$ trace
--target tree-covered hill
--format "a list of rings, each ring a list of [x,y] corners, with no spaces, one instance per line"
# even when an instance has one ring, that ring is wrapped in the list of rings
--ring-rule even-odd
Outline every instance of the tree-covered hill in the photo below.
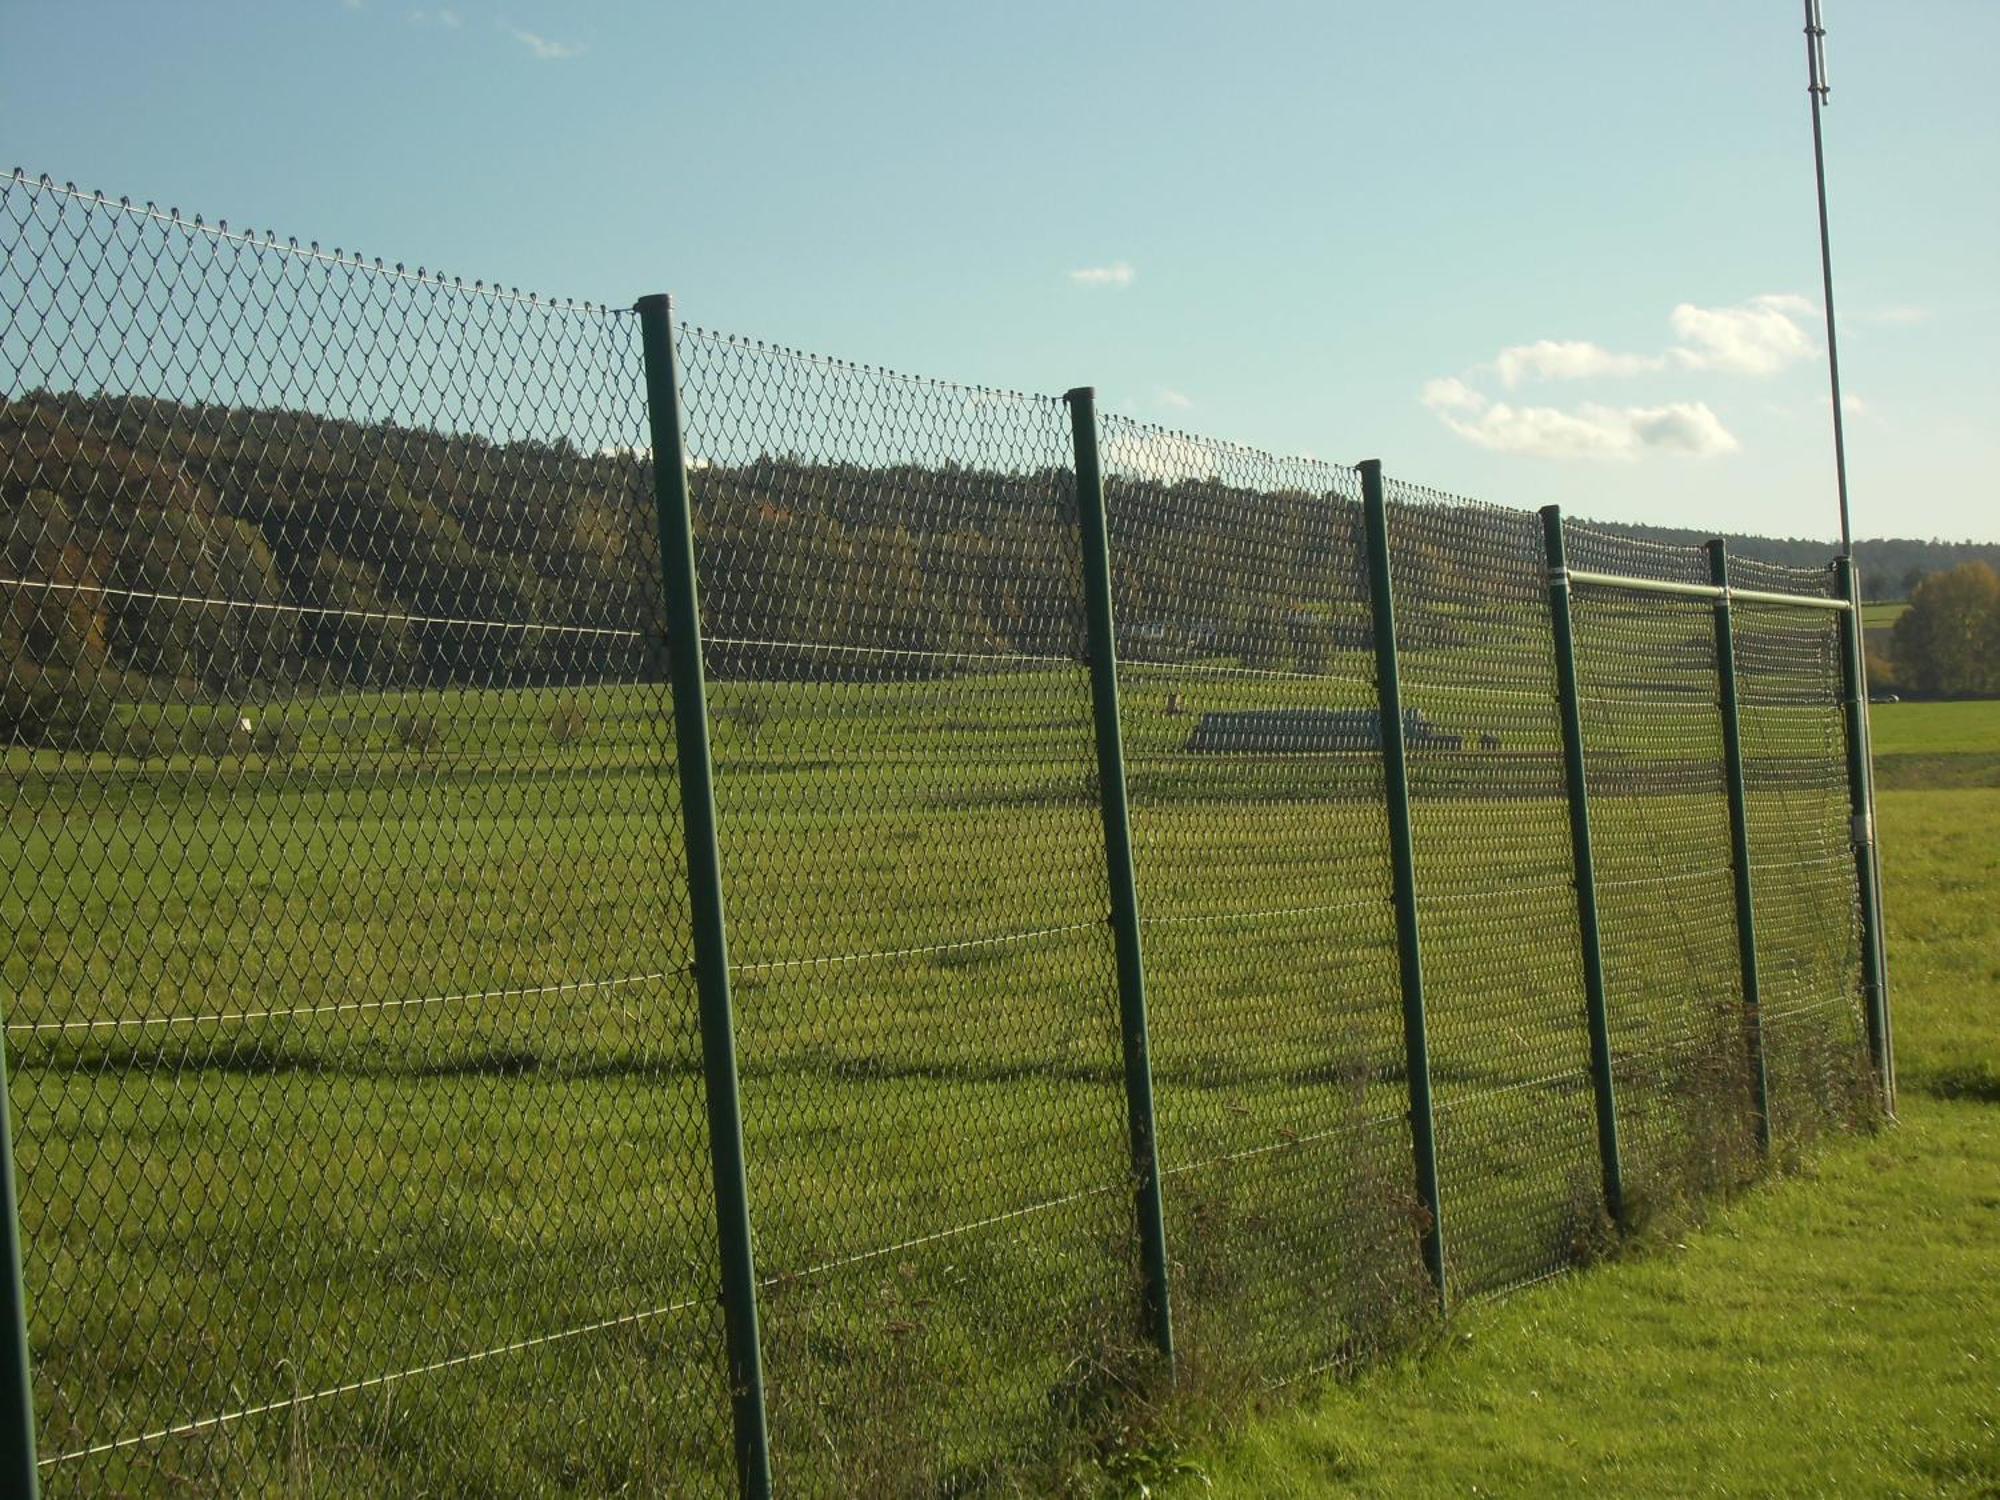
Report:
[[[2000,569],[2000,543],[1907,538],[1858,539],[1855,554],[1865,596],[1870,600],[1901,600],[1909,598],[1924,578],[1969,562],[1983,562]],[[1733,555],[1797,567],[1821,567],[1836,550],[1834,543],[1819,539],[1781,538],[1728,534],[1726,538]],[[1592,521],[1593,527],[1616,534],[1663,543],[1688,544],[1708,540],[1709,533],[1658,525]]]
[[[661,672],[655,513],[645,459],[628,451],[587,452],[562,439],[502,441],[287,411],[37,392],[0,405],[0,540],[7,605],[0,621],[0,734],[33,743],[96,744],[116,702],[226,702],[275,690],[580,683]],[[1003,471],[946,464],[842,464],[765,454],[693,471],[711,669],[725,677],[923,676],[1001,657],[1072,658],[1078,649],[1074,503],[1066,467]],[[1232,499],[1219,479],[1122,481],[1115,577],[1121,630],[1135,655],[1207,655],[1251,666],[1316,672],[1334,652],[1368,647],[1352,510],[1303,491]],[[1397,565],[1413,599],[1461,601],[1424,633],[1435,644],[1470,628],[1481,590],[1441,545],[1414,544]],[[1739,555],[1817,567],[1829,556],[1823,543],[1732,537]],[[1255,516],[1255,536],[1208,538],[1190,532],[1226,515]],[[1666,540],[1700,540],[1662,527],[1603,528]]]

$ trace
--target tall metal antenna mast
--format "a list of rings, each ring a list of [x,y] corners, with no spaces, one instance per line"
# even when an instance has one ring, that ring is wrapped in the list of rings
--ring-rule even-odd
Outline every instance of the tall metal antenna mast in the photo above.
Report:
[[[1823,285],[1823,297],[1830,380],[1842,557],[1853,557],[1844,440],[1844,415],[1841,402],[1821,117],[1821,112],[1830,95],[1825,66],[1824,29],[1818,0],[1805,0],[1805,20]]]

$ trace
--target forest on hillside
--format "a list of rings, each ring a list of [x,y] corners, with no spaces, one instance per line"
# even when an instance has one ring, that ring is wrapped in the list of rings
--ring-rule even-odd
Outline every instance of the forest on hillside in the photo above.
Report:
[[[0,617],[0,736],[16,742],[96,747],[121,703],[213,702],[339,688],[577,685],[664,673],[654,508],[645,460],[629,452],[586,452],[565,441],[501,441],[287,411],[117,397],[35,393],[0,404],[0,544],[8,605]],[[1066,467],[1011,472],[952,465],[856,465],[768,454],[692,471],[711,670],[721,677],[923,677],[1005,657],[1074,658],[1080,650],[1074,501]],[[1208,655],[1262,668],[1317,672],[1334,652],[1368,646],[1353,509],[1300,490],[1231,499],[1223,481],[1120,479],[1114,578],[1122,637],[1133,656]],[[1396,557],[1411,612],[1457,599],[1455,616],[1426,621],[1425,642],[1449,644],[1484,597],[1478,559],[1414,537]],[[1824,545],[1737,539],[1738,555],[1824,566]],[[1216,517],[1253,517],[1242,536],[1215,534]]]
[[[1924,579],[1968,563],[1981,562],[2000,569],[2000,543],[1907,538],[1857,539],[1854,555],[1865,598],[1870,601],[1899,601],[1911,598]],[[1731,555],[1797,567],[1823,567],[1837,549],[1833,542],[1818,539],[1762,537],[1726,534]],[[1618,535],[1665,543],[1687,545],[1707,541],[1710,534],[1683,528],[1619,522],[1591,521],[1592,527]]]
[[[0,735],[18,742],[96,746],[117,702],[195,702],[344,687],[519,686],[633,679],[663,673],[655,511],[646,462],[629,452],[587,453],[566,442],[502,441],[269,410],[40,392],[0,404],[0,544],[8,603],[0,619]],[[766,456],[693,471],[710,666],[719,676],[928,676],[985,656],[1075,657],[1080,649],[1073,498],[1066,468],[1006,473],[951,465],[856,466]],[[1147,493],[1132,496],[1137,541],[1118,560],[1119,597],[1139,642],[1149,614],[1163,618],[1198,597],[1203,648],[1254,665],[1311,667],[1348,634],[1333,598],[1359,598],[1332,555],[1352,555],[1352,515],[1304,493],[1261,501],[1268,526],[1255,550],[1204,549],[1190,578],[1184,504],[1164,485],[1140,485],[1161,507],[1158,523],[1146,519]]]

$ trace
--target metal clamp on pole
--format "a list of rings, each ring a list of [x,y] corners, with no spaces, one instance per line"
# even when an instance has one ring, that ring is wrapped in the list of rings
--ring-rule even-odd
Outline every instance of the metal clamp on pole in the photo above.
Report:
[[[1623,1227],[1626,1223],[1621,1151],[1608,1018],[1607,990],[1601,946],[1571,598],[1562,520],[1559,508],[1552,505],[1541,510],[1549,585],[1548,589],[1562,731],[1579,930],[1602,1187],[1606,1208],[1614,1222]]]
[[[1441,1306],[1448,1306],[1440,1191],[1430,1068],[1404,718],[1402,705],[1385,496],[1379,460],[1366,460],[1357,467],[1363,486],[1367,568],[1371,597],[1387,813],[1397,928],[1410,1120],[1418,1196],[1429,1217],[1422,1240],[1423,1257]]]
[[[656,512],[665,599],[667,638],[711,1160],[715,1197],[725,1334],[739,1488],[746,1500],[768,1500],[772,1485],[757,1302],[719,847],[716,824],[695,556],[680,394],[680,378],[670,298],[652,294],[637,302],[645,364]]]
[[[1147,1330],[1171,1368],[1174,1352],[1168,1265],[1149,1046],[1149,1022],[1122,736],[1108,534],[1099,452],[1094,389],[1082,387],[1067,392],[1072,428],[1085,609],[1101,804],[1117,971],[1130,1148]]]
[[[1761,1012],[1761,990],[1755,917],[1752,854],[1741,725],[1740,700],[1728,582],[1729,573],[1726,544],[1717,538],[1707,544],[1711,577],[1724,591],[1714,608],[1714,636],[1731,835],[1732,864],[1747,1061],[1759,1148],[1768,1156],[1771,1148],[1770,1101]]]

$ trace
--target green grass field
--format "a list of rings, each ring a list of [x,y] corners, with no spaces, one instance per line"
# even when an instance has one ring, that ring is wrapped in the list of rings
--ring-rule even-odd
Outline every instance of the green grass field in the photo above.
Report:
[[[1445,1337],[1416,1354],[1324,1394],[1307,1408],[1270,1417],[1221,1450],[1160,1465],[1200,1471],[1172,1492],[1242,1496],[1626,1494],[1988,1496],[2000,1493],[2000,1214],[2000,956],[1992,925],[2000,904],[2000,790],[1966,788],[1885,790],[1879,801],[1901,1096],[1900,1124],[1878,1136],[1838,1146],[1797,1179],[1761,1187],[1727,1206],[1696,1232],[1652,1245],[1633,1260],[1464,1312]],[[1973,757],[2000,749],[1996,704],[1903,704],[1875,711],[1876,744],[1887,756],[1948,746]]]
[[[1870,719],[1874,750],[1878,759],[1907,755],[1943,755],[1979,756],[1994,753],[2000,746],[2000,699],[1938,702],[1907,702],[1873,706]]]
[[[1876,705],[1870,714],[1879,785],[1883,789],[2000,788],[2000,699],[1944,702],[1910,702]]]
[[[718,1493],[728,1473],[700,1080],[662,691],[625,687],[567,693],[320,694],[251,708],[290,727],[292,748],[131,760],[15,751],[4,834],[6,1014],[48,1493]],[[792,1494],[975,1492],[1076,1482],[1021,1463],[1104,1440],[1122,1386],[1149,1378],[1135,1342],[1121,1069],[1085,685],[1070,666],[904,682],[717,683],[717,779],[775,1451]],[[1197,756],[1176,693],[1205,708],[1368,702],[1360,659],[1326,680],[1191,663],[1128,673],[1128,743],[1153,995],[1153,1055],[1185,1357],[1211,1390],[1300,1377],[1400,1341],[1421,1310],[1383,827],[1373,759]],[[1410,699],[1469,747],[1417,756],[1418,832],[1450,1274],[1461,1292],[1493,1291],[1555,1271],[1603,1245],[1552,704],[1498,692],[1471,657],[1410,652]],[[1719,798],[1685,779],[1710,730],[1622,710],[1603,715],[1606,838],[1638,849],[1609,905],[1632,934],[1663,921],[1679,935],[1610,957],[1635,1003],[1616,1017],[1634,1176],[1659,1203],[1712,1182],[1716,1099],[1741,1133],[1732,969],[1712,926],[1689,930],[1692,882],[1715,887]],[[1757,717],[1765,775],[1752,791],[1766,880],[1774,1114],[1788,1144],[1840,1112],[1858,1051],[1837,789],[1821,721],[1780,704]],[[1603,684],[1603,703],[1641,702],[1657,683]]]

